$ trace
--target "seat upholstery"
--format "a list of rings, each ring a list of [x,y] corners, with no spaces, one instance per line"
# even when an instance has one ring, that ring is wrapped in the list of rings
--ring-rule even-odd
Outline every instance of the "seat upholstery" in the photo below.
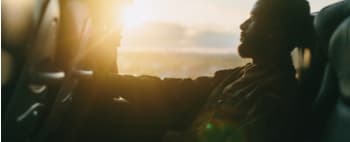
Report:
[[[324,8],[319,12],[315,18],[314,23],[314,25],[316,30],[318,41],[318,45],[321,49],[322,47],[323,54],[327,55],[330,39],[332,35],[337,28],[349,14],[348,11],[347,6],[345,1],[340,1],[340,2],[330,5]]]
[[[316,123],[314,126],[315,135],[314,136],[314,141],[335,142],[350,142],[350,137],[348,134],[350,130],[350,61],[350,1],[348,0],[334,4],[323,9],[317,17],[315,22],[316,32],[319,34],[318,39],[321,44],[317,47],[322,48],[322,52],[326,55],[328,55],[326,61],[326,67],[319,92],[314,104],[314,109],[315,115],[314,119]]]
[[[40,21],[32,21],[38,27],[33,27],[32,31],[26,34],[33,36],[27,39],[31,44],[20,51],[16,50],[18,52],[12,52],[15,60],[19,60],[17,55],[23,55],[20,59],[20,64],[16,63],[15,80],[10,88],[14,90],[10,92],[11,98],[8,99],[8,103],[4,112],[4,120],[6,133],[4,133],[4,141],[30,141],[38,129],[41,125],[42,120],[45,116],[47,105],[43,105],[49,103],[53,95],[57,90],[56,85],[42,84],[38,84],[32,80],[33,74],[38,72],[40,66],[41,68],[41,62],[49,60],[53,57],[55,52],[57,39],[57,32],[59,25],[59,0],[52,0],[48,1],[40,1],[46,4],[42,7],[40,2],[37,6],[41,7],[35,10],[40,11],[41,18],[34,19]],[[8,97],[8,93],[6,97]]]
[[[337,29],[334,33],[331,39],[330,44],[329,53],[330,51],[330,68],[334,70],[335,88],[336,86],[337,91],[331,94],[334,95],[339,95],[336,101],[336,105],[331,111],[331,115],[326,127],[327,127],[325,135],[325,141],[334,142],[349,142],[350,140],[349,131],[350,133],[350,61],[350,55],[349,57],[350,51],[350,15]]]
[[[305,107],[310,108],[310,102],[314,101],[318,94],[324,74],[328,60],[328,52],[329,42],[332,35],[338,26],[345,18],[347,14],[344,10],[346,8],[344,0],[331,5],[327,6],[317,13],[314,19],[315,36],[316,40],[314,46],[310,48],[311,52],[311,61],[309,67],[305,70],[303,70],[300,78],[301,86],[302,91],[305,95]]]

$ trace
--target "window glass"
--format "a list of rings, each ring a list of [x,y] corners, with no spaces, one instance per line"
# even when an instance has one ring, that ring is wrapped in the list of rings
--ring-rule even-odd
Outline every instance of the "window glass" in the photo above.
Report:
[[[250,60],[240,58],[237,53],[237,47],[239,44],[239,38],[240,32],[239,25],[250,15],[250,10],[253,6],[256,0],[134,0],[130,7],[127,8],[123,14],[124,27],[121,48],[119,48],[118,63],[120,73],[127,74],[142,75],[140,74],[154,75],[162,77],[187,77],[212,76],[214,72],[221,69],[233,68],[244,64]],[[313,12],[317,11],[329,4],[339,1],[340,0],[309,0]]]

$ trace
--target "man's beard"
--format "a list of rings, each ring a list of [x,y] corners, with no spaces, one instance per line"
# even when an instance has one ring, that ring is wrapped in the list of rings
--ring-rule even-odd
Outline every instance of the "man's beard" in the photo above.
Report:
[[[238,51],[239,55],[243,58],[251,58],[257,54],[255,53],[258,47],[254,47],[257,45],[246,43],[248,42],[242,42],[238,47]]]
[[[238,47],[238,52],[240,57],[245,58],[255,58],[267,55],[269,51],[269,49],[265,47],[267,46],[265,41],[250,39],[245,39]]]
[[[249,57],[246,50],[245,51],[245,47],[242,42],[238,47],[238,52],[240,57],[244,58],[248,58]]]

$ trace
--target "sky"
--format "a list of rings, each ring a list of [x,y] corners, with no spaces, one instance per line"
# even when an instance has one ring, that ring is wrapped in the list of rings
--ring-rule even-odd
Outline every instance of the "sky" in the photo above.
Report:
[[[134,0],[132,4],[126,9],[123,15],[124,26],[123,31],[123,35],[121,47],[124,49],[135,48],[147,49],[156,48],[176,49],[183,48],[214,48],[218,49],[231,48],[235,48],[239,43],[239,35],[240,31],[239,26],[245,19],[249,17],[250,10],[254,4],[256,0]],[[318,11],[323,7],[329,4],[339,1],[340,0],[309,0],[312,12]]]

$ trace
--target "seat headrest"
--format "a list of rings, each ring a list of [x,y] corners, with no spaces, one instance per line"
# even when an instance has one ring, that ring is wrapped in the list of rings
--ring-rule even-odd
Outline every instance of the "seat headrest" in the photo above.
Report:
[[[322,51],[324,56],[328,56],[328,47],[330,38],[335,30],[344,19],[348,16],[349,16],[350,10],[349,6],[350,0],[346,0],[348,1],[342,1],[328,6],[322,9],[315,18],[314,23],[316,34],[318,41],[317,40],[319,48],[321,48]]]

